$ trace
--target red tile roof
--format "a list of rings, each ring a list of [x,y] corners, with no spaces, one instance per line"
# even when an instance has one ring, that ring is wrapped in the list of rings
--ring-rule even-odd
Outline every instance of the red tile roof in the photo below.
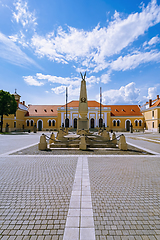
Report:
[[[142,116],[142,114],[138,105],[103,105],[102,103],[102,110],[103,112],[103,107],[106,107],[111,108],[111,116]],[[63,107],[65,108],[66,105],[34,105],[30,105],[27,113],[26,116],[57,116],[57,109]],[[88,103],[88,107],[100,107],[100,103],[94,100],[89,100]],[[70,102],[67,105],[69,108],[72,107],[79,107],[79,101],[76,101],[74,100]]]
[[[100,103],[94,100],[90,100],[86,102],[88,102],[88,107],[100,107]],[[78,100],[74,100],[70,102],[67,104],[68,107],[79,107],[79,101]],[[67,105],[66,104],[62,106],[63,107],[64,107]],[[103,104],[102,106],[104,106]]]
[[[106,107],[110,107],[111,109],[111,116],[142,116],[141,110],[140,109],[138,105],[106,105]]]
[[[24,116],[47,116],[45,117],[50,116],[57,116],[58,112],[57,114],[57,108],[62,106],[60,105],[29,105],[28,111],[26,115]]]
[[[160,106],[160,99],[159,99],[153,103],[151,107],[153,107]]]

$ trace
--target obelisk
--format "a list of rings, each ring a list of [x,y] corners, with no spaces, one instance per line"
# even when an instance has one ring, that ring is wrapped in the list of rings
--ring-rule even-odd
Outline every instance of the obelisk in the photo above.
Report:
[[[84,75],[84,77],[80,72],[82,78],[81,85],[80,93],[79,104],[79,115],[77,129],[80,130],[88,130],[89,128],[89,121],[87,117],[88,111],[87,93],[86,86],[85,75],[86,77],[86,71]]]

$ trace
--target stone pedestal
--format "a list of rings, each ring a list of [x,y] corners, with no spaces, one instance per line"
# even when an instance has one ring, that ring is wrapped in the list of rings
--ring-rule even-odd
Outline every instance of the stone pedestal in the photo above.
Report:
[[[88,130],[89,128],[89,122],[88,118],[80,118],[78,119],[77,128],[79,130]]]
[[[53,132],[52,132],[49,140],[49,144],[50,144],[54,143],[55,139],[55,136]]]
[[[81,136],[80,144],[79,145],[79,149],[82,150],[86,150],[87,148],[86,139],[85,141],[85,136]]]
[[[112,133],[112,143],[118,144],[117,143],[116,134],[114,133]]]
[[[122,150],[127,150],[127,145],[126,140],[124,135],[122,135],[120,136],[119,145],[119,149]]]
[[[47,148],[47,144],[45,135],[41,134],[43,135],[40,137],[40,143],[38,145],[39,150],[46,150]]]
[[[106,141],[109,141],[110,139],[109,131],[108,133],[106,130],[102,130],[104,131],[101,133],[102,138]]]

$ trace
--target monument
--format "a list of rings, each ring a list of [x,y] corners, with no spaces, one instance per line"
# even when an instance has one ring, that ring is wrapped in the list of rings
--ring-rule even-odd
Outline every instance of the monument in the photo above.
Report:
[[[49,147],[50,149],[57,148],[78,148],[81,150],[86,150],[90,148],[116,148],[117,146],[117,139],[115,134],[113,132],[112,137],[112,139],[110,139],[110,135],[105,128],[100,131],[98,135],[96,135],[93,133],[89,132],[89,120],[87,116],[88,114],[88,109],[87,94],[85,76],[86,78],[86,71],[84,75],[84,76],[80,73],[82,78],[81,83],[80,93],[79,104],[79,116],[77,126],[77,135],[72,135],[72,133],[68,133],[68,129],[65,130],[64,127],[59,129],[56,139],[53,132],[51,136],[51,137],[46,136],[50,139],[49,142]],[[119,149],[122,150],[127,150],[127,144],[124,136],[120,135],[119,145]],[[39,148],[39,150],[46,150],[46,142],[45,137],[43,134],[40,139]]]
[[[79,115],[77,127],[77,130],[89,130],[89,121],[87,117],[88,111],[87,93],[86,87],[86,83],[85,79],[86,75],[86,71],[84,75],[84,77],[80,72],[82,78],[81,85],[80,93],[79,104]]]

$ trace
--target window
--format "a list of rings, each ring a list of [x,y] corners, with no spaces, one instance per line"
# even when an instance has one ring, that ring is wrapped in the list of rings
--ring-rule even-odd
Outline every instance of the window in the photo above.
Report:
[[[27,120],[27,128],[29,125],[29,120]]]
[[[33,126],[33,120],[31,120],[31,126]]]
[[[37,112],[37,109],[35,109],[35,112]]]
[[[116,126],[116,120],[113,120],[113,126]]]
[[[152,122],[152,128],[154,128],[154,122]]]
[[[16,128],[16,122],[14,122],[14,128]]]
[[[154,111],[152,111],[152,117],[154,117]]]
[[[120,124],[120,120],[117,120],[117,125],[119,128]]]
[[[138,125],[138,121],[136,119],[135,121],[135,125],[137,128]]]
[[[49,126],[51,126],[51,120],[48,121]]]
[[[55,120],[52,121],[52,126],[55,126]]]
[[[142,125],[142,121],[140,119],[139,121],[139,125],[141,128]]]
[[[51,109],[51,112],[53,112],[53,109]]]

